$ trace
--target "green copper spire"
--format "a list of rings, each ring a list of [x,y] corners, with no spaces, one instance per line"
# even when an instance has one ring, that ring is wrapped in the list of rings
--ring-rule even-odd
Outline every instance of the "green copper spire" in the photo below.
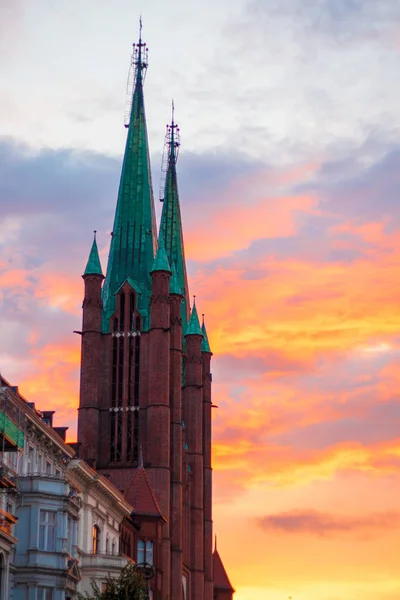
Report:
[[[96,231],[94,231],[94,238],[88,260],[84,273],[84,275],[99,275],[103,276],[98,250],[96,239]]]
[[[207,333],[204,320],[204,313],[202,316],[202,324],[201,329],[203,336],[202,346],[201,348],[202,352],[212,353],[210,347]]]
[[[165,181],[163,205],[160,227],[160,237],[164,240],[166,252],[169,260],[169,264],[173,265],[183,298],[181,305],[182,328],[184,332],[187,326],[189,315],[189,291],[187,278],[182,226],[176,168],[177,156],[180,144],[179,139],[179,129],[174,120],[174,106],[172,106],[172,123],[167,127],[166,142],[166,151],[168,154],[168,163]]]
[[[165,249],[164,245],[163,240],[159,240],[158,248],[151,271],[151,272],[161,271],[168,272],[172,274]]]
[[[173,294],[183,296],[181,288],[178,280],[176,267],[174,265],[173,269],[172,274],[170,281],[170,294]]]
[[[185,335],[185,337],[189,335],[198,335],[203,336],[202,329],[201,329],[197,311],[196,304],[194,303],[189,322]]]
[[[142,43],[141,34],[132,59],[132,64],[135,68],[135,78],[130,117],[113,230],[105,282],[103,286],[103,332],[109,332],[109,320],[115,310],[116,302],[115,294],[126,280],[133,281],[139,290],[138,307],[143,316],[143,328],[148,329],[148,318],[151,293],[151,278],[150,274],[153,264],[156,245],[156,228],[147,132],[143,92],[143,82],[147,64],[147,53],[146,44]]]

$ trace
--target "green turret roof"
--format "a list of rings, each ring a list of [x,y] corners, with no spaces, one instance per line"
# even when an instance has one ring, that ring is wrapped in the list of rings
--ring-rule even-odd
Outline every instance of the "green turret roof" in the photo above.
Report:
[[[172,117],[172,122],[167,131],[167,141],[169,148],[168,164],[165,183],[163,206],[160,227],[160,236],[164,240],[166,252],[169,260],[169,264],[174,266],[180,290],[183,296],[181,306],[182,330],[185,331],[187,326],[189,315],[189,291],[186,268],[182,226],[176,169],[177,153],[179,145],[177,130],[177,126]]]
[[[203,317],[203,321],[201,329],[203,336],[202,346],[201,348],[202,352],[212,353],[211,352],[208,337],[204,321],[204,315]]]
[[[159,240],[158,248],[151,271],[150,273],[160,271],[168,272],[172,274],[165,249],[164,243],[162,239]]]
[[[103,276],[99,255],[98,250],[96,239],[96,234],[95,236],[92,245],[87,264],[84,272],[84,276],[87,275],[99,275]]]
[[[189,335],[198,335],[203,336],[202,329],[201,329],[196,306],[194,303],[189,322],[185,335],[185,337]]]
[[[147,66],[147,52],[140,38],[133,61],[136,68],[136,77],[126,144],[109,256],[106,277],[103,287],[103,332],[109,332],[109,320],[115,309],[115,294],[123,282],[130,279],[143,291],[138,300],[138,307],[144,317],[143,328],[148,329],[148,319],[151,291],[151,279],[150,272],[153,266],[156,244],[156,228],[147,132],[143,92],[143,84],[144,72]]]

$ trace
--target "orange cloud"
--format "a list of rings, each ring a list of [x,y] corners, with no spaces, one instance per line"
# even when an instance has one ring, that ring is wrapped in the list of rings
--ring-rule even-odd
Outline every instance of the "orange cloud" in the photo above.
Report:
[[[211,217],[206,215],[207,222],[201,221],[196,223],[196,227],[188,230],[186,237],[186,257],[201,261],[208,261],[222,256],[226,256],[237,250],[248,247],[254,240],[266,238],[289,237],[297,231],[297,220],[299,213],[311,211],[317,204],[317,200],[310,196],[297,196],[293,197],[282,197],[264,198],[249,206],[241,204],[232,204],[227,211],[227,206],[214,210]],[[207,237],[210,243],[204,244],[204,231],[207,231]]]
[[[56,410],[55,420],[60,426],[67,425],[71,427],[69,439],[75,439],[76,421],[76,409],[78,405],[79,389],[79,372],[80,352],[79,339],[75,339],[72,334],[71,337],[58,343],[49,344],[41,348],[31,348],[31,367],[25,377],[18,382],[22,394],[30,401],[34,401],[38,410]]]
[[[81,315],[81,305],[78,300],[83,293],[83,288],[82,283],[79,277],[67,276],[52,272],[41,274],[38,284],[35,290],[35,297],[38,298],[45,304],[51,308],[60,310],[77,315]]]
[[[29,288],[33,284],[28,280],[29,271],[25,269],[9,269],[0,273],[0,287],[4,289],[25,289]]]
[[[217,354],[225,349],[228,336],[233,352],[237,354],[268,348],[283,349],[291,355],[308,356],[322,351],[351,350],[369,345],[371,340],[386,341],[397,335],[400,328],[400,314],[398,310],[400,295],[393,287],[393,281],[400,279],[400,265],[397,259],[397,248],[392,248],[382,255],[362,257],[351,263],[330,263],[297,259],[280,259],[272,256],[261,259],[254,265],[259,273],[259,279],[245,279],[247,265],[220,267],[211,272],[207,269],[199,269],[191,286],[196,292],[202,311],[206,312],[213,348]]]

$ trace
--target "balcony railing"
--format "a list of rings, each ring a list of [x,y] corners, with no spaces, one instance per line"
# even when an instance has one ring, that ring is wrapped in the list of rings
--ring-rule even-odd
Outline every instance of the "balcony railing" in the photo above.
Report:
[[[49,473],[42,471],[33,471],[35,472],[20,473],[18,477],[22,479],[35,478],[54,480],[61,481],[66,481],[66,477],[65,473],[60,472],[56,473]]]
[[[24,445],[24,429],[23,425],[25,416],[13,398],[11,393],[5,388],[0,388],[0,450],[7,451],[23,449]]]
[[[90,553],[90,554],[80,552],[80,564],[82,569],[88,568],[97,569],[120,569],[129,560],[124,555],[120,554],[99,553],[95,554]]]
[[[13,527],[17,521],[17,518],[15,517],[11,514],[0,508],[0,532],[2,532],[8,535],[9,536],[13,537]]]
[[[0,459],[0,489],[12,489],[16,488],[17,474],[15,470],[8,465],[6,461],[4,461],[4,454]]]

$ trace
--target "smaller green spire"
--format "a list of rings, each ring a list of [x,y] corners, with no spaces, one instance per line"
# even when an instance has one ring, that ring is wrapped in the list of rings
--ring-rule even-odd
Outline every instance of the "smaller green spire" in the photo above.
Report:
[[[212,353],[211,352],[211,351],[208,338],[204,320],[204,313],[202,316],[202,324],[201,329],[203,336],[202,346],[201,348],[202,352]]]
[[[194,303],[185,337],[189,335],[198,335],[203,336],[202,329],[201,329],[195,302]]]
[[[179,295],[183,297],[183,294],[180,286],[179,281],[177,274],[177,270],[175,266],[173,268],[172,275],[170,281],[170,294]]]
[[[168,272],[172,274],[170,267],[163,240],[160,237],[156,255],[150,273],[161,271]]]
[[[93,242],[86,267],[84,272],[84,276],[87,275],[99,275],[103,276],[99,255],[98,250],[96,239],[96,231],[94,231],[94,238]]]

